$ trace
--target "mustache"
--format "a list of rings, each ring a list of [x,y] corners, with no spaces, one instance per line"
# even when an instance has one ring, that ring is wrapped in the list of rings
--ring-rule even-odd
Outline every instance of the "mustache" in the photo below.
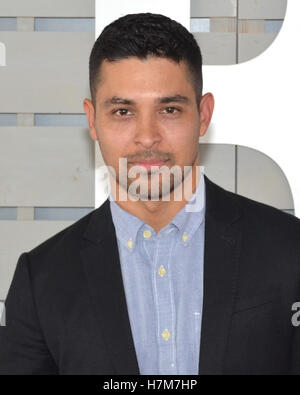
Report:
[[[139,153],[132,156],[127,157],[128,162],[133,162],[152,161],[150,160],[157,161],[165,161],[169,159],[169,156],[165,155],[167,154],[157,153],[159,152],[155,153],[151,152],[150,153],[144,152],[143,153]]]

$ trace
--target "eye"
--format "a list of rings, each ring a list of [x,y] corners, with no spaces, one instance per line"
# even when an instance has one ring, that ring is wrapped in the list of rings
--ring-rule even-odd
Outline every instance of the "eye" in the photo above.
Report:
[[[167,114],[175,114],[176,112],[180,112],[180,109],[175,107],[170,106],[168,107],[167,107],[163,110],[165,110]]]
[[[116,114],[120,116],[128,115],[129,111],[129,110],[125,108],[121,108],[119,109],[118,109],[114,111],[113,110],[113,114]]]

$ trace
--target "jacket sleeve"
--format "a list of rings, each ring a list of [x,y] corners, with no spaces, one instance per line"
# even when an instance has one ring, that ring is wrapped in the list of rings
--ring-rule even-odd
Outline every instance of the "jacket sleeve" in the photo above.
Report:
[[[18,260],[14,274],[5,303],[5,320],[0,327],[0,375],[25,375],[58,374],[58,368],[53,359],[45,343],[37,314],[32,290],[28,253],[22,253]]]

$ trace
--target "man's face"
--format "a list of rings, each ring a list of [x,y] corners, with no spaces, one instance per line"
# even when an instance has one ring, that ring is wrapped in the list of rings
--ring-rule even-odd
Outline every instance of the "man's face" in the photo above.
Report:
[[[199,136],[205,133],[209,123],[213,108],[213,98],[210,94],[204,96],[201,101],[200,112],[197,107],[194,87],[191,82],[190,75],[185,62],[176,63],[169,59],[154,57],[148,57],[145,61],[133,57],[113,62],[104,61],[101,66],[100,79],[96,96],[96,110],[87,98],[84,102],[84,107],[89,120],[90,131],[93,139],[98,140],[105,164],[114,168],[116,173],[116,180],[125,188],[124,180],[120,179],[119,158],[127,158],[127,170],[145,161],[157,160],[169,168],[176,165],[180,167],[183,176],[184,166],[199,166],[198,147]],[[149,181],[149,195],[151,190],[150,175],[151,169],[149,162],[143,177]],[[127,178],[127,192],[130,185],[136,178]],[[171,177],[170,192],[175,188],[173,176]],[[160,198],[162,195],[162,186],[160,185]]]

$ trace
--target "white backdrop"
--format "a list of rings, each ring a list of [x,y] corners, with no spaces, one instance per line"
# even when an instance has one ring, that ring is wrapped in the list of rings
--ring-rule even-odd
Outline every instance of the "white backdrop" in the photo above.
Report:
[[[300,217],[300,181],[298,175],[300,168],[300,129],[299,125],[300,103],[299,97],[300,91],[300,56],[298,40],[300,36],[300,26],[299,22],[300,8],[300,0],[289,0],[285,19],[282,29],[274,42],[264,53],[252,60],[241,64],[229,66],[203,66],[204,90],[212,92],[215,97],[216,105],[211,128],[205,137],[201,138],[202,143],[236,144],[259,150],[274,160],[281,168],[289,181],[293,196],[296,216]],[[189,29],[190,19],[190,1],[183,1],[165,0],[161,1],[149,0],[132,0],[128,2],[121,0],[112,0],[108,1],[96,0],[96,38],[108,23],[126,14],[141,12],[151,12],[164,14],[176,20]],[[101,180],[102,175],[99,168],[102,164],[98,143],[96,141],[96,168],[95,207],[99,206],[107,197],[105,190],[106,181]]]

